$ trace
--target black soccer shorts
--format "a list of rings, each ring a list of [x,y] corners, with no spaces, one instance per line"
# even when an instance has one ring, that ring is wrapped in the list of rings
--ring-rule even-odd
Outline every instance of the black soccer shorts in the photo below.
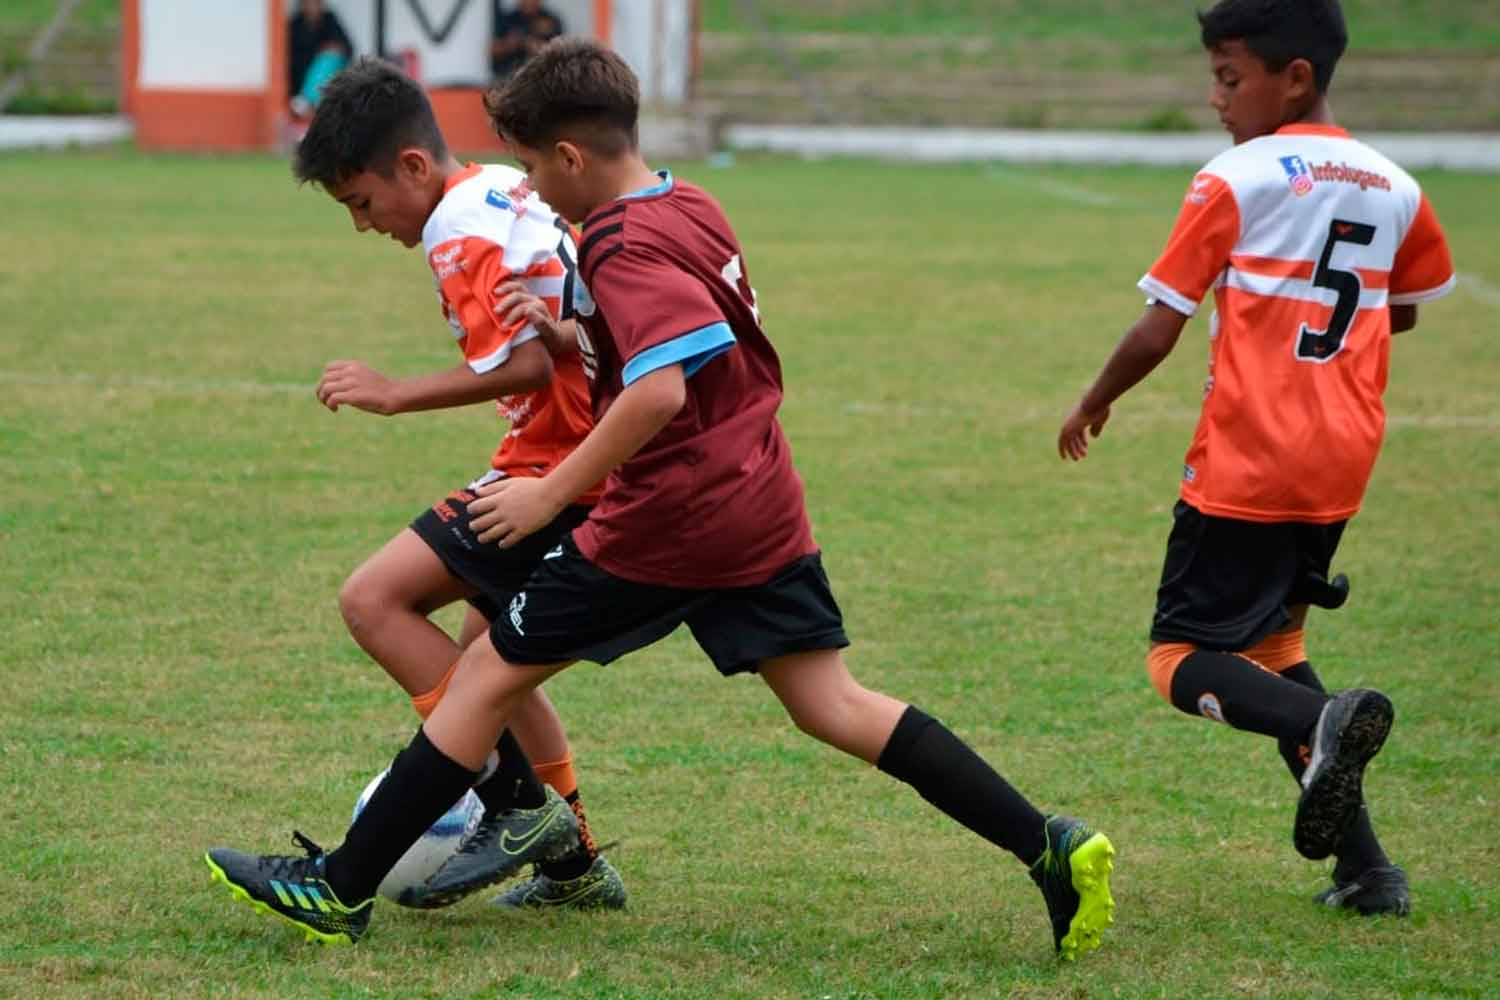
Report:
[[[502,478],[498,475],[489,475],[455,491],[417,516],[409,525],[434,552],[453,576],[475,587],[479,592],[468,600],[487,620],[492,621],[507,608],[516,592],[522,588],[544,555],[587,519],[590,507],[579,505],[569,506],[551,522],[513,547],[501,548],[493,543],[480,543],[470,526],[468,503],[477,498],[476,487]]]
[[[543,557],[536,571],[492,624],[491,639],[508,663],[541,665],[581,659],[604,664],[663,639],[684,623],[721,675],[755,672],[763,660],[794,653],[847,647],[841,615],[817,553],[797,559],[761,586],[712,590],[685,589],[633,582],[610,574],[584,557],[569,535]]]
[[[1176,503],[1150,636],[1154,642],[1188,642],[1206,650],[1244,651],[1290,622],[1288,608],[1299,604],[1324,603],[1329,569],[1347,521],[1323,525],[1298,522],[1261,523],[1205,515],[1181,499]]]

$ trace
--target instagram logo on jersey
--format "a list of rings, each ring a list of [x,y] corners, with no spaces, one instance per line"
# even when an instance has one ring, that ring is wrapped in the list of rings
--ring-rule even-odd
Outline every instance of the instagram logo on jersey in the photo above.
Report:
[[[1289,184],[1294,196],[1301,197],[1312,191],[1314,182],[1310,170],[1300,156],[1293,155],[1279,158],[1280,162],[1288,176]]]

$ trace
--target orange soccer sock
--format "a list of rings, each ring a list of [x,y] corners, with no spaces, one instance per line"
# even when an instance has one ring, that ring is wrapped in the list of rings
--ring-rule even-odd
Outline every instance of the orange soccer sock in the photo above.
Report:
[[[448,669],[436,686],[424,693],[410,696],[411,702],[416,712],[424,721],[430,716],[445,693],[456,671],[458,661],[455,661]]]

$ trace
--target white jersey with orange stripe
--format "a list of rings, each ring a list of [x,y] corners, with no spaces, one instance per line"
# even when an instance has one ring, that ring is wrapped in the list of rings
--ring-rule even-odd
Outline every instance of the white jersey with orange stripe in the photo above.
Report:
[[[505,362],[511,349],[539,336],[529,323],[512,330],[495,329],[495,320],[482,309],[469,309],[471,290],[479,279],[501,281],[515,276],[522,279],[530,291],[547,302],[554,316],[564,318],[571,313],[572,284],[576,252],[569,227],[533,192],[522,172],[504,165],[470,165],[452,181],[423,229],[423,241],[445,316],[472,369],[482,374]]]
[[[518,278],[530,292],[543,300],[556,320],[571,317],[577,253],[571,230],[531,189],[523,173],[508,166],[470,164],[446,181],[443,197],[424,226],[423,241],[442,310],[468,366],[481,376],[506,363],[514,349],[541,335],[529,321],[510,322],[495,312],[497,287]],[[546,475],[587,435],[593,425],[587,382],[577,353],[554,358],[552,376],[545,388],[499,396],[495,407],[510,426],[492,459],[493,468],[507,475]],[[593,502],[597,489],[580,498],[580,502]]]
[[[1390,329],[1389,306],[1421,303],[1451,291],[1455,279],[1449,250],[1433,212],[1415,180],[1392,161],[1332,125],[1293,125],[1234,147],[1209,162],[1193,179],[1166,250],[1138,285],[1153,300],[1190,316],[1211,288],[1216,308],[1210,327],[1210,370],[1203,411],[1184,469],[1183,498],[1208,514],[1260,521],[1295,520],[1327,522],[1349,517],[1357,510],[1383,435]]]

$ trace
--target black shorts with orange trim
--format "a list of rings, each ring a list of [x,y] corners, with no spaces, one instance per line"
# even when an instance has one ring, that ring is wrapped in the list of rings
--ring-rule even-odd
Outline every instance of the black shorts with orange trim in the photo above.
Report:
[[[1243,651],[1289,623],[1289,608],[1300,604],[1326,604],[1329,568],[1348,521],[1323,525],[1298,522],[1260,523],[1205,515],[1181,499],[1176,503],[1150,636],[1155,642],[1187,642],[1208,650]]]
[[[764,660],[795,653],[847,647],[840,613],[818,554],[801,557],[762,585],[716,590],[683,589],[624,580],[591,563],[567,536],[555,556],[550,551],[504,613],[492,621],[491,638],[499,653],[510,663],[539,665],[581,660],[604,664],[661,640],[685,623],[721,675],[754,672]]]
[[[477,497],[473,487],[487,480],[480,480],[464,489],[456,490],[415,518],[409,526],[433,551],[452,575],[477,589],[478,593],[468,600],[489,622],[506,609],[546,554],[553,549],[587,518],[591,507],[580,505],[569,506],[549,524],[512,547],[502,549],[494,543],[481,543],[470,526],[468,503]]]

